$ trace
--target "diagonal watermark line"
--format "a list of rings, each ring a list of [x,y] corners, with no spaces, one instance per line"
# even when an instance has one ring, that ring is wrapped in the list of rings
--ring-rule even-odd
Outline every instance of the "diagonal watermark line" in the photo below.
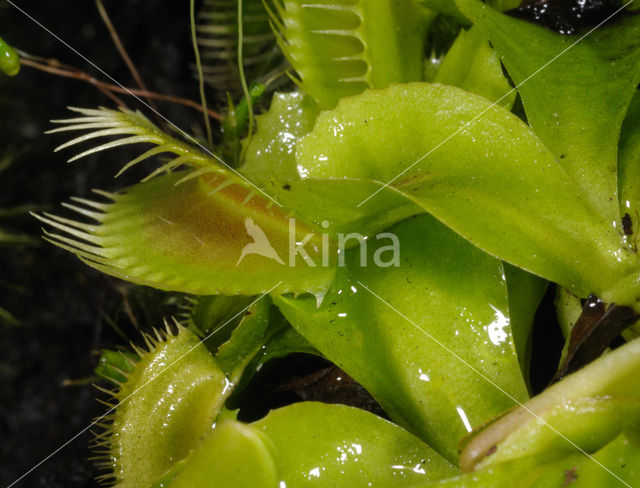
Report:
[[[571,445],[629,488],[634,488],[605,466],[543,419],[536,414],[524,404],[519,401],[484,374],[430,334],[408,317],[381,297],[360,281],[356,282],[365,289],[372,295],[412,325],[430,339],[482,378],[547,427]]]
[[[471,124],[497,105],[508,96],[517,91],[520,87],[574,47],[631,4],[636,0],[630,0],[598,24],[535,71],[497,100],[460,127],[446,138],[399,173],[394,177],[385,183],[379,188],[356,206],[358,208],[364,204],[380,192],[389,187],[395,181],[412,168],[421,162],[431,154],[465,129],[471,126]]]
[[[170,120],[159,112],[138,96],[128,89],[89,59],[49,29],[23,9],[18,6],[11,0],[4,0],[19,11],[46,32],[97,70],[154,113],[170,125],[186,138],[194,143],[202,150],[218,161],[225,167],[261,193],[267,198],[280,207],[283,207],[280,203],[232,167],[222,160],[223,159],[205,146],[196,140]]]
[[[106,417],[115,411],[117,407],[123,404],[145,387],[157,379],[174,365],[188,355],[200,345],[212,337],[239,316],[245,312],[252,306],[270,293],[280,285],[283,281],[280,281],[266,292],[261,295],[240,311],[201,340],[194,346],[163,369],[154,377],[149,380],[119,402],[118,405],[113,407],[92,422],[52,452],[14,481],[5,488],[11,488],[74,441],[95,426]]]

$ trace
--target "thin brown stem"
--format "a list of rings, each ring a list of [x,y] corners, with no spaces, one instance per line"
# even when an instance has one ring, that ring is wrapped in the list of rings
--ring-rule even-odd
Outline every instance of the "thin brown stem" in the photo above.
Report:
[[[103,4],[102,0],[95,0],[98,11],[104,23],[110,34],[115,46],[126,65],[139,88],[147,92],[149,91],[142,79],[138,71],[127,52]],[[157,108],[152,99],[148,99],[147,101],[153,109],[157,111]]]
[[[192,100],[175,96],[163,94],[147,90],[123,87],[98,80],[84,71],[63,65],[55,60],[43,60],[44,62],[35,61],[32,57],[21,56],[21,62],[24,66],[28,66],[55,75],[79,80],[91,84],[111,98],[120,106],[126,106],[113,92],[133,96],[140,96],[164,101],[189,107],[199,111],[203,114],[203,107],[198,103]],[[221,121],[223,116],[213,110],[207,109],[208,115],[216,120]]]

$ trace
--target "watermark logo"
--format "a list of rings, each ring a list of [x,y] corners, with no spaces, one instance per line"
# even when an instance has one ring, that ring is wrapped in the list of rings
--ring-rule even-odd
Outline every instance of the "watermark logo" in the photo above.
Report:
[[[298,257],[302,258],[306,265],[312,267],[320,266],[324,267],[335,266],[342,267],[346,266],[346,251],[353,252],[359,251],[359,262],[361,267],[366,267],[370,265],[370,256],[368,250],[368,243],[375,247],[372,258],[372,264],[376,267],[398,267],[400,263],[400,243],[397,235],[389,232],[378,233],[373,240],[359,233],[338,233],[334,235],[334,246],[330,245],[331,238],[328,233],[320,233],[320,248],[318,248],[318,236],[315,232],[308,233],[300,239],[296,232],[296,223],[294,218],[289,218],[288,235],[288,263],[285,263],[276,250],[271,244],[265,232],[250,217],[243,219],[248,236],[254,241],[245,245],[237,262],[236,267],[249,255],[256,255],[273,260],[282,265],[295,266]],[[319,256],[319,263],[312,258],[306,247],[308,245],[313,247],[312,255]],[[321,225],[326,230],[329,226],[329,222],[323,221]],[[331,259],[333,253],[333,258],[337,255],[337,264],[335,259]]]
[[[243,248],[240,256],[236,264],[236,268],[241,263],[245,256],[253,254],[262,256],[269,259],[272,259],[283,265],[285,264],[271,244],[264,231],[256,224],[254,222],[252,218],[249,217],[244,219],[244,223],[246,228],[247,234],[252,238],[254,242],[248,244]]]

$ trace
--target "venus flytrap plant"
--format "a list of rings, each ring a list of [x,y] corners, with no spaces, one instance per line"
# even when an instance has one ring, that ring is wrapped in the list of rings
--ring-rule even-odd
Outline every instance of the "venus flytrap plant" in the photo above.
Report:
[[[135,112],[122,108],[118,110],[100,109],[86,109],[70,107],[70,110],[80,115],[76,117],[67,119],[53,120],[52,122],[62,126],[46,132],[50,134],[73,131],[90,131],[57,147],[56,151],[94,139],[115,136],[125,136],[97,146],[82,152],[69,159],[72,162],[104,150],[131,144],[141,143],[154,145],[154,147],[126,164],[116,176],[147,159],[167,152],[175,157],[153,172],[142,181],[150,179],[157,175],[174,170],[185,164],[203,171],[222,172],[219,160],[184,142],[170,136],[156,126],[140,112]]]
[[[263,486],[510,486],[516,476],[522,486],[552,486],[584,479],[615,475],[635,483],[639,475],[637,375],[638,339],[622,346],[529,400],[528,388],[529,338],[535,311],[549,279],[580,299],[594,294],[638,317],[640,262],[621,210],[636,208],[636,104],[632,101],[640,76],[638,17],[627,16],[566,53],[528,80],[529,73],[576,40],[506,16],[475,0],[428,2],[428,8],[447,12],[466,25],[444,57],[432,84],[423,82],[423,38],[436,13],[412,1],[308,3],[278,0],[265,6],[283,52],[295,70],[300,91],[273,95],[270,110],[256,118],[257,129],[243,144],[244,161],[238,173],[191,144],[165,134],[141,114],[127,110],[83,109],[52,132],[83,131],[62,148],[104,137],[119,136],[71,159],[138,142],[154,145],[122,170],[165,152],[173,157],[138,184],[119,193],[99,193],[107,202],[79,199],[67,206],[91,223],[44,214],[45,238],[99,270],[132,282],[194,295],[235,295],[195,298],[177,334],[168,330],[131,355],[105,353],[100,371],[117,384],[112,422],[96,440],[110,478],[120,487]],[[306,403],[284,407],[251,424],[237,421],[228,398],[250,386],[253,375],[268,359],[297,351],[321,355],[343,368],[375,397],[393,423],[351,407]],[[384,251],[380,242],[340,250],[340,232],[359,232],[368,238],[386,229],[402,243],[397,267],[362,267],[362,255]],[[267,237],[273,255],[244,255],[248,232],[257,244],[257,228]],[[528,123],[509,112],[515,97],[497,56],[518,86]],[[290,249],[303,242],[310,261]]]
[[[119,388],[111,394],[117,404],[104,433],[97,436],[95,448],[99,449],[98,457],[99,465],[109,471],[102,480],[113,480],[118,486],[129,487],[148,486],[149,481],[158,478],[176,462],[187,455],[192,444],[209,430],[222,406],[227,388],[227,379],[207,350],[192,333],[182,328],[175,336],[168,329],[166,333],[157,333],[156,337],[145,336],[148,351],[138,348],[134,349],[140,359],[130,362],[131,372],[117,370],[127,380],[121,384],[112,378]],[[188,369],[169,367],[185,354],[189,355]]]
[[[409,0],[368,2],[353,2],[346,0],[327,4],[320,2],[302,2],[298,0],[274,0],[268,4],[272,22],[282,50],[299,76],[298,83],[305,92],[318,102],[322,109],[332,108],[340,98],[356,94],[368,87],[382,88],[390,83],[420,80],[422,73],[422,40],[431,16],[415,2]]]
[[[617,158],[619,132],[630,102],[640,80],[640,49],[637,45],[639,22],[636,16],[624,13],[611,25],[606,24],[578,43],[579,35],[570,36],[560,35],[542,27],[498,13],[474,0],[460,0],[457,5],[491,41],[515,83],[519,84],[526,80],[519,89],[526,112],[528,122],[540,138],[556,157],[558,162],[599,213],[612,225],[620,230],[621,222],[617,196]],[[531,76],[537,67],[543,68],[535,76]],[[571,46],[566,55],[559,55]],[[518,40],[512,35],[518,31]],[[589,83],[583,82],[588,75]]]
[[[236,319],[237,324],[230,337],[211,352],[212,344],[201,342],[203,338],[178,324],[176,333],[167,325],[166,331],[155,331],[155,336],[145,335],[146,350],[132,345],[135,355],[113,352],[104,353],[99,373],[116,385],[115,391],[106,391],[116,403],[107,403],[115,412],[101,423],[105,428],[104,432],[97,435],[94,443],[100,467],[109,471],[101,478],[106,481],[112,479],[117,486],[128,487],[148,486],[159,479],[177,463],[187,458],[203,436],[209,433],[223,410],[224,402],[234,391],[241,378],[245,368],[271,336],[285,325],[281,317],[266,297],[253,301],[236,312],[236,303],[223,304],[220,311],[234,314],[223,322],[216,322],[218,327],[225,327],[230,320]],[[199,321],[198,333],[207,327],[208,320]],[[195,329],[195,322],[189,326]]]
[[[270,27],[268,13],[264,8],[261,0],[248,0],[243,3],[243,38],[238,40],[238,19],[237,3],[224,0],[206,0],[198,15],[198,42],[202,55],[204,78],[213,89],[218,91],[233,90],[236,94],[240,93],[240,75],[237,64],[237,54],[238,42],[242,43],[244,57],[243,70],[249,84],[258,83],[272,86],[271,82],[286,68],[286,62],[277,45],[276,37]]]
[[[635,380],[640,342],[636,340],[600,358],[576,373],[549,388],[535,398],[501,418],[471,438],[464,448],[461,461],[463,469],[470,470],[477,464],[484,465],[503,462],[512,458],[540,455],[552,459],[561,457],[564,453],[575,448],[548,426],[549,425],[587,451],[592,452],[617,436],[621,431],[634,424],[640,414],[638,402],[638,386]],[[590,420],[590,416],[599,418]]]
[[[563,285],[579,296],[595,293],[601,295],[626,276],[637,270],[637,257],[625,244],[623,237],[591,208],[548,150],[525,124],[507,111],[467,92],[452,87],[416,83],[395,86],[342,100],[335,110],[321,114],[312,132],[299,143],[296,154],[299,166],[312,178],[354,177],[375,179],[384,182],[394,180],[387,190],[400,192],[484,250],[518,266]],[[343,126],[339,144],[329,144],[336,123]],[[385,114],[384,118],[371,116],[373,106]],[[391,145],[396,149],[385,158],[382,149]],[[401,130],[393,137],[379,134],[389,134],[392,127]],[[441,142],[457,131],[455,141]],[[425,128],[417,133],[413,127]]]
[[[506,283],[502,262],[475,249],[429,216],[424,215],[404,222],[390,229],[403,243],[400,266],[391,273],[388,269],[359,267],[359,248],[348,251],[346,268],[341,268],[321,307],[312,299],[275,298],[276,302],[292,325],[325,355],[362,384],[376,398],[393,420],[418,435],[451,461],[456,462],[458,441],[474,426],[480,425],[528,397],[512,337]],[[525,323],[514,323],[513,327],[527,327]],[[389,305],[379,300],[370,290],[383,298]]]

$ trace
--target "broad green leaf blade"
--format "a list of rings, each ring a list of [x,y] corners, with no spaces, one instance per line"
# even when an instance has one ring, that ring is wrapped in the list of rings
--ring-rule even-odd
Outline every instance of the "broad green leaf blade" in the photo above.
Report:
[[[547,288],[548,282],[504,262],[504,268],[507,284],[509,304],[509,315],[514,344],[517,352],[518,358],[523,375],[529,385],[529,378],[531,355],[531,337],[535,315]]]
[[[110,437],[99,436],[96,444],[107,448],[108,452],[104,460],[106,466],[113,470],[113,477],[120,488],[148,487],[151,482],[159,477],[176,462],[186,457],[201,437],[210,431],[226,397],[228,383],[223,372],[219,369],[210,353],[194,334],[182,328],[176,336],[166,333],[166,340],[158,335],[158,341],[146,336],[150,351],[135,350],[141,358],[133,366],[132,372],[123,372],[127,378],[114,396],[118,403],[107,431]]]
[[[624,243],[621,237],[588,203],[549,151],[523,122],[501,107],[493,106],[485,99],[453,87],[435,84],[411,83],[367,92],[341,101],[334,110],[325,112],[318,117],[314,130],[297,144],[297,157],[300,174],[309,178],[368,178],[388,183],[464,237],[485,251],[528,271],[563,285],[579,296],[604,292],[638,269],[637,257]],[[636,302],[627,283],[609,294],[615,303]],[[372,194],[362,207],[381,195]]]
[[[68,249],[89,265],[106,273],[136,283],[168,290],[207,295],[222,293],[251,295],[264,293],[307,292],[321,294],[330,284],[334,271],[332,267],[310,266],[300,253],[291,256],[291,242],[302,241],[310,229],[300,221],[294,222],[295,230],[291,231],[291,222],[284,211],[257,193],[230,178],[215,174],[207,174],[181,182],[184,172],[163,176],[132,187],[124,193],[109,195],[112,203],[86,202],[86,206],[97,208],[98,212],[80,208],[79,212],[98,220],[99,226],[48,216],[39,218],[64,234],[46,234],[57,245]],[[321,262],[322,245],[320,236],[315,234],[305,248],[313,262]]]
[[[562,487],[581,488],[638,486],[640,482],[640,442],[637,429],[631,429],[618,437],[593,455],[575,454],[552,463],[541,463],[539,459],[530,457],[500,464],[487,466],[474,472],[451,478],[417,485],[413,488],[479,488],[511,486],[515,484],[521,488],[557,488]]]
[[[623,231],[633,248],[637,249],[638,231],[640,227],[640,95],[636,94],[633,98],[623,125],[621,135],[619,147],[618,179],[620,200],[620,211],[623,216]]]
[[[547,427],[539,425],[548,416],[559,416],[560,421],[549,420],[556,430],[570,429],[575,442],[591,449],[604,445],[634,418],[630,415],[605,415],[592,423],[572,418],[572,411],[577,409],[576,404],[590,398],[619,397],[623,401],[640,399],[640,385],[637,380],[640,369],[640,340],[635,340],[603,356],[577,372],[570,375],[527,402],[524,407],[518,407],[474,436],[464,448],[461,459],[462,469],[469,471],[478,465],[488,464],[525,455],[539,454],[552,455],[575,446],[568,445],[566,438],[546,432]],[[584,408],[585,415],[601,415],[598,408]],[[625,412],[633,411],[625,407]],[[614,412],[617,407],[612,403]]]
[[[356,94],[369,87],[382,88],[393,82],[418,81],[422,76],[423,44],[428,18],[416,2],[409,0],[378,0],[374,2],[354,2],[347,0],[337,0],[329,4],[319,1],[273,0],[272,20],[283,51],[298,74],[303,90],[317,101],[322,109],[333,108],[340,98]]]
[[[231,420],[225,420],[218,425],[197,447],[188,459],[178,465],[159,482],[153,488],[193,488],[197,487],[236,488],[278,488],[279,475],[269,443],[257,430],[245,424]]]
[[[515,100],[516,94],[503,74],[501,62],[488,40],[476,26],[467,31],[463,29],[443,60],[435,78],[436,82],[458,87],[482,96],[510,110]],[[546,288],[546,282],[518,268],[505,264],[505,273],[507,277],[510,317],[515,344],[524,377],[528,383],[530,358],[530,339],[534,316]]]
[[[269,111],[263,115],[257,117],[257,132],[248,143],[245,155],[245,164],[238,170],[284,206],[293,210],[296,217],[308,222],[313,222],[317,227],[330,234],[358,232],[366,235],[377,232],[411,215],[422,212],[417,205],[397,193],[387,192],[372,205],[365,208],[358,208],[358,203],[380,188],[379,184],[371,181],[351,180],[334,180],[328,181],[308,180],[300,181],[295,154],[295,148],[298,140],[312,130],[315,119],[319,111],[317,105],[308,97],[299,92],[285,94],[275,93]]]
[[[458,470],[417,438],[395,425],[372,414],[352,407],[311,402],[303,402],[272,411],[268,416],[252,425],[266,436],[273,444],[275,457],[281,477],[281,486],[294,487],[314,486],[328,488],[342,486],[352,488],[363,488],[372,486],[391,487],[403,487],[414,486],[420,482],[454,475]]]
[[[256,132],[247,143],[244,155],[244,165],[238,170],[255,183],[262,186],[271,180],[286,182],[299,179],[296,167],[295,154],[295,145],[298,139],[310,131],[319,111],[314,102],[308,97],[299,92],[291,93],[275,93],[272,99],[270,109],[264,114],[256,117]]]
[[[622,122],[632,97],[640,81],[640,16],[621,13],[605,25],[584,37],[584,33],[572,36],[562,35],[540,26],[499,13],[477,0],[458,0],[458,6],[490,40],[503,61],[510,75],[519,88],[529,123],[555,155],[572,180],[600,213],[610,224],[620,226],[616,183],[618,142]]]
[[[463,29],[443,59],[434,80],[435,82],[458,87],[473,93],[483,96],[489,100],[510,109],[515,101],[516,93],[509,84],[502,71],[502,66],[499,58],[486,37],[477,27],[473,27],[467,31]]]
[[[347,251],[346,267],[339,268],[335,282],[318,309],[314,299],[277,297],[275,302],[295,328],[327,357],[360,383],[375,397],[392,419],[418,435],[451,461],[457,460],[457,442],[474,426],[478,426],[527,397],[527,390],[521,374],[510,330],[508,314],[507,289],[501,262],[475,248],[431,217],[425,215],[402,222],[388,230],[399,239],[400,256],[398,267],[378,267],[371,257],[377,255],[388,261],[389,240],[369,238],[367,266],[362,268],[359,247]],[[407,319],[371,293],[375,293],[407,317]]]
[[[335,238],[339,234],[359,233],[368,236],[372,236],[393,224],[424,211],[421,207],[400,193],[392,191],[381,192],[376,200],[365,206],[357,205],[374,192],[384,189],[380,183],[370,180],[341,178],[339,179],[306,179],[289,182],[283,185],[274,182],[264,188],[271,194],[275,196],[286,208],[290,208],[296,217],[313,224]]]

